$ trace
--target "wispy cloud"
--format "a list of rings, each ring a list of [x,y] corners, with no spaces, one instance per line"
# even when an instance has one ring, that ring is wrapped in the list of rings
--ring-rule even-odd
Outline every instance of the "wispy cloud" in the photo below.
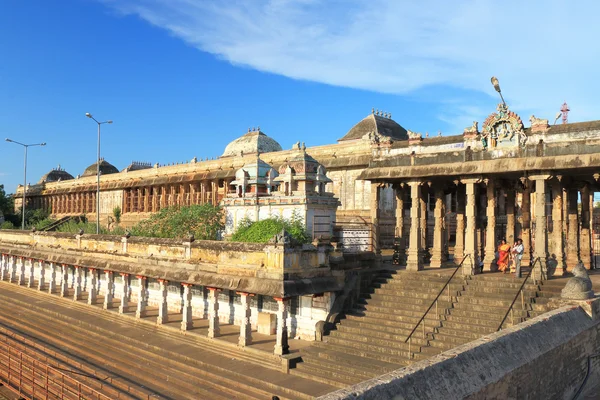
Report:
[[[438,101],[448,103],[446,118],[461,116],[462,120],[481,118],[483,109],[472,103],[484,93],[494,95],[488,79],[493,75],[498,76],[507,99],[513,108],[533,112],[542,117],[552,118],[564,100],[568,100],[573,110],[572,116],[578,120],[600,118],[599,84],[595,74],[600,58],[600,46],[595,42],[600,35],[600,25],[596,22],[600,4],[587,0],[568,3],[556,0],[533,1],[509,0],[502,2],[491,0],[439,1],[357,0],[238,0],[216,1],[174,0],[100,0],[126,15],[133,14],[169,32],[201,50],[215,55],[232,63],[293,78],[385,93],[408,94],[433,86],[460,88],[477,94],[471,99],[462,99],[452,108],[452,93],[447,91]]]

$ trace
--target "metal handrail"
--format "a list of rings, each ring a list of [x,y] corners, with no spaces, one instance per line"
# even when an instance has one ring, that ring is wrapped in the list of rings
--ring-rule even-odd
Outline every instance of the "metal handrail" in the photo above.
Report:
[[[418,327],[424,320],[426,316],[435,304],[437,311],[437,303],[439,298],[448,286],[448,294],[450,299],[450,292],[449,283],[454,277],[457,272],[462,266],[465,260],[468,258],[472,259],[471,254],[464,255],[464,257],[441,289],[440,291],[425,312],[421,317],[411,332],[406,338],[404,343],[409,342],[409,359],[411,355],[410,346],[411,348],[411,339]],[[425,324],[423,324],[423,329],[425,329]]]
[[[522,283],[513,300],[497,329],[497,331],[500,331],[509,314],[511,314],[515,303],[520,294],[521,298],[522,307],[524,308],[524,296],[523,289],[528,280],[533,273],[535,268],[536,263],[539,263],[541,273],[543,273],[541,267],[542,267],[540,258],[538,256],[534,261],[530,270],[525,279]],[[537,283],[534,276],[534,284]],[[514,322],[514,318],[512,318],[513,324]]]

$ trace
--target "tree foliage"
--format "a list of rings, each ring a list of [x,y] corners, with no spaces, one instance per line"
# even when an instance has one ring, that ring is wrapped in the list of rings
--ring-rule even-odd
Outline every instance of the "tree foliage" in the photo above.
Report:
[[[232,241],[243,242],[262,243],[266,243],[277,234],[284,230],[288,232],[294,239],[300,243],[306,243],[310,242],[310,237],[307,233],[301,218],[295,213],[291,219],[287,220],[280,217],[270,218],[255,222],[245,218],[239,223],[237,228],[231,238]]]
[[[3,184],[0,184],[0,213],[6,216],[14,214],[14,204],[12,196],[6,194]]]
[[[210,204],[163,208],[149,218],[138,223],[131,229],[131,233],[135,236],[155,237],[164,238],[184,238],[191,232],[197,240],[216,240],[219,231],[224,229],[222,209],[218,206],[214,206]]]

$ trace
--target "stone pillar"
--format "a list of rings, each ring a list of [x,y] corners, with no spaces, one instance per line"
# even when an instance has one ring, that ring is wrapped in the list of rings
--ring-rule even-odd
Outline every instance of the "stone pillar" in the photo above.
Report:
[[[57,278],[56,273],[56,265],[53,261],[49,263],[50,269],[50,274],[48,286],[48,293],[51,294],[56,291],[56,282]]]
[[[430,267],[436,268],[440,268],[446,260],[444,248],[444,219],[445,215],[444,192],[442,188],[436,188],[435,193],[435,206],[434,215],[435,221],[433,237],[433,246]]]
[[[458,265],[462,261],[464,257],[464,240],[465,218],[465,199],[464,186],[456,182],[457,189],[456,190],[456,197],[457,201],[456,206],[456,231],[455,236],[454,259],[454,263]]]
[[[164,324],[168,322],[168,292],[167,288],[168,284],[168,281],[159,278],[159,290],[161,297],[161,302],[159,305],[159,313],[157,319],[157,324],[160,325]]]
[[[109,309],[113,307],[114,293],[115,288],[114,279],[114,275],[113,271],[106,270],[104,271],[105,277],[106,287],[106,291],[103,304],[103,309]]]
[[[68,294],[69,280],[69,272],[68,267],[66,264],[62,264],[61,275],[60,296],[65,298]]]
[[[7,275],[8,275],[8,257],[6,254],[2,254],[0,260],[0,280],[4,281],[5,280]]]
[[[274,354],[281,355],[288,354],[289,352],[287,324],[288,310],[287,312],[288,298],[274,298],[277,302],[278,306],[277,317],[276,342],[274,350]]]
[[[586,183],[580,191],[581,199],[581,218],[580,239],[579,248],[580,258],[586,269],[591,269],[591,243],[590,220],[590,189],[588,184]]]
[[[465,255],[470,255],[470,260],[465,260],[462,270],[464,275],[473,275],[479,273],[479,254],[477,242],[477,235],[476,218],[477,212],[475,192],[476,192],[476,184],[480,182],[481,178],[467,178],[460,180],[465,184],[466,190],[466,204],[465,208],[466,220],[465,245]]]
[[[18,285],[24,285],[25,283],[25,260],[23,257],[19,257],[18,260],[18,274],[17,281]]]
[[[248,346],[252,344],[251,323],[250,294],[248,293],[240,292],[242,309],[242,320],[240,326],[240,333],[238,345],[242,346]]]
[[[147,278],[145,276],[137,275],[136,277],[138,280],[138,295],[136,313],[136,318],[142,318],[146,316],[147,311],[146,310],[148,298],[147,300],[147,290],[146,286],[147,282]]]
[[[128,305],[130,298],[129,274],[123,273],[121,273],[122,279],[122,286],[120,304],[119,309],[119,313],[123,314],[125,311]]]
[[[578,193],[576,189],[568,189],[567,194],[568,229],[567,248],[567,271],[571,271],[577,264],[579,260],[579,245],[578,241],[579,237],[579,227],[577,203],[578,197]]]
[[[38,265],[40,269],[39,275],[38,286],[38,290],[40,291],[44,290],[45,286],[45,264],[44,260],[38,260]]]
[[[399,249],[398,253],[400,262],[403,263],[405,259],[406,247],[405,239],[403,234],[404,218],[404,199],[405,193],[403,187],[397,187],[396,190],[396,207],[395,214],[396,218],[395,231],[395,240],[397,241],[397,245]]]
[[[496,233],[496,198],[495,181],[491,178],[485,179],[486,185],[486,191],[487,205],[486,209],[487,221],[486,235],[485,252],[483,260],[484,265],[483,270],[487,272],[493,272],[497,270],[497,266],[495,256],[497,242]]]
[[[424,184],[421,189],[420,198],[419,197],[420,207],[420,215],[419,219],[421,239],[421,257],[423,264],[425,261],[429,248],[427,237],[428,225],[428,216],[429,212],[428,207],[429,191],[429,187]]]
[[[421,253],[421,229],[420,220],[421,208],[420,195],[422,182],[417,180],[408,182],[411,188],[411,218],[409,242],[408,256],[406,270],[417,271],[423,269],[423,265]]]
[[[183,298],[182,316],[181,329],[182,331],[186,331],[192,329],[193,325],[192,312],[192,285],[187,283],[181,283],[184,289]]]
[[[528,177],[535,182],[536,198],[535,207],[535,219],[536,223],[535,232],[535,248],[534,257],[539,258],[542,268],[542,276],[539,276],[539,270],[536,266],[534,276],[538,279],[547,279],[547,261],[548,257],[547,240],[547,231],[546,208],[545,199],[546,201],[546,181],[551,176],[547,175],[537,175]]]
[[[553,253],[551,258],[554,260],[555,265],[553,273],[554,276],[562,276],[565,271],[564,249],[563,230],[563,189],[559,180],[555,180],[552,184],[552,197],[553,201],[552,218],[552,223],[553,229],[552,233],[553,239]]]
[[[522,226],[521,237],[524,247],[524,251],[521,263],[522,266],[526,266],[530,265],[531,261],[531,190],[531,184],[525,181],[525,186],[522,193],[522,200],[521,204],[522,212]]]
[[[218,312],[219,308],[218,297],[218,290],[220,289],[208,287],[209,292],[209,296],[208,300],[209,304],[208,317],[209,321],[208,338],[214,338],[220,336],[220,332]]]
[[[505,207],[506,217],[506,238],[507,242],[512,246],[514,243],[516,238],[515,237],[515,190],[511,188],[507,190],[506,195]]]
[[[380,196],[380,188],[378,183],[371,182],[371,203],[370,208],[371,224],[372,239],[371,248],[374,254],[381,254],[380,245],[380,233],[379,224],[380,212],[379,208]]]
[[[89,274],[89,278],[87,288],[88,293],[88,297],[87,302],[91,305],[96,303],[97,299],[97,282],[96,271],[93,267],[88,269]]]
[[[28,263],[27,267],[29,271],[28,281],[27,283],[27,287],[30,288],[34,287],[35,271],[35,267],[34,260],[32,259],[28,259]]]
[[[82,268],[78,266],[74,266],[75,270],[74,277],[74,287],[73,285],[74,291],[73,300],[76,301],[81,299],[81,295],[82,289],[81,285],[82,281],[81,272]]]

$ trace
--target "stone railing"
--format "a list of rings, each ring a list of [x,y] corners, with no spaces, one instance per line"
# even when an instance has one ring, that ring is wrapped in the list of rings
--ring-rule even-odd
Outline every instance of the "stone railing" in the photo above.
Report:
[[[52,262],[144,275],[149,277],[238,290],[244,288],[253,293],[281,296],[285,296],[284,281],[297,280],[315,277],[320,278],[330,276],[329,259],[329,246],[324,245],[295,247],[281,244],[259,244],[216,241],[186,241],[171,239],[124,237],[109,235],[79,235],[67,233],[0,230],[0,252],[28,258],[43,259]]]

